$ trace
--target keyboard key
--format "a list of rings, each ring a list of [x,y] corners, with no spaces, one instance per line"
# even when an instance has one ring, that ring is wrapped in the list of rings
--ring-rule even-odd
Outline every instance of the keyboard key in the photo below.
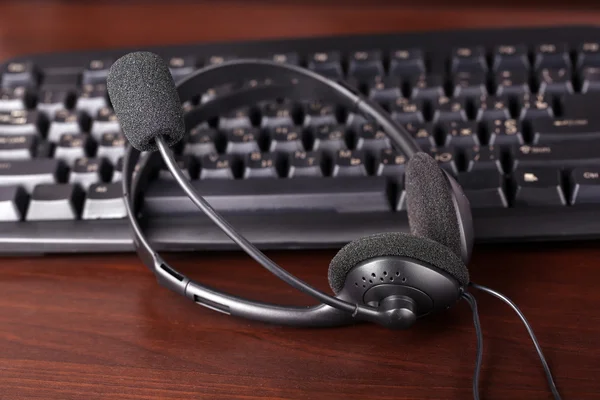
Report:
[[[39,72],[37,68],[32,62],[26,61],[13,61],[4,66],[3,70],[1,71],[2,77],[2,87],[6,88],[19,86],[30,87],[35,87],[39,81]]]
[[[584,67],[581,72],[581,92],[584,93],[600,91],[600,67]]]
[[[83,86],[82,90],[77,99],[75,106],[77,110],[86,112],[90,116],[95,116],[98,112],[101,109],[109,106],[107,93],[106,84],[87,84]]]
[[[3,160],[8,160],[29,159],[35,156],[37,141],[35,136],[29,135],[0,135],[0,162]]]
[[[218,133],[215,129],[207,127],[203,125],[199,125],[191,130],[190,131],[187,137],[187,141],[184,147],[183,153],[198,156],[209,155],[207,154],[218,153],[215,144],[218,137]]]
[[[434,122],[453,121],[467,121],[466,104],[466,99],[451,99],[445,96],[441,96],[433,101],[432,104],[433,115],[432,119]]]
[[[312,152],[296,151],[289,154],[289,167],[287,176],[288,178],[301,177],[323,177],[323,167],[324,161],[321,152],[311,151]]]
[[[52,142],[58,142],[63,134],[68,133],[74,134],[82,131],[80,117],[75,111],[64,110],[60,110],[55,113],[53,120],[50,123],[47,139]]]
[[[102,134],[98,143],[97,153],[96,154],[98,158],[105,158],[109,160],[114,164],[124,155],[126,142],[125,138],[123,134],[119,132],[107,132]]]
[[[0,221],[18,221],[22,220],[28,205],[28,196],[21,186],[0,186]]]
[[[428,151],[427,152],[437,161],[439,166],[444,169],[453,176],[457,176],[458,172],[458,169],[455,157],[451,148],[433,148]]]
[[[508,202],[505,190],[504,178],[498,170],[494,169],[481,169],[472,172],[460,173],[458,177],[458,181],[470,203],[471,208],[504,208],[508,207]]]
[[[436,141],[435,136],[434,125],[430,123],[408,123],[403,125],[406,129],[416,141],[419,146],[423,149],[428,149],[436,146]]]
[[[332,176],[336,177],[343,176],[365,176],[368,174],[366,164],[366,156],[364,152],[360,150],[339,150],[335,156],[333,165]]]
[[[209,154],[201,157],[201,162],[200,160],[201,167],[199,179],[234,179],[233,168],[234,160],[232,156],[228,154],[223,155],[213,154]]]
[[[218,212],[229,213],[294,210],[312,212],[325,211],[342,213],[365,212],[387,212],[391,209],[387,193],[387,180],[382,177],[343,177],[318,179],[297,177],[293,179],[255,179],[228,181],[192,181],[192,185]],[[182,214],[197,213],[197,209],[178,185],[174,182],[168,182],[159,185],[155,182],[150,184],[144,197],[144,210],[150,216],[178,213]]]
[[[448,121],[440,124],[441,134],[443,138],[442,140],[443,146],[468,147],[478,146],[480,144],[477,131],[478,133],[477,123],[473,121]]]
[[[63,134],[60,139],[54,151],[54,157],[65,161],[68,165],[72,165],[76,159],[91,156],[95,150],[95,144],[87,134]]]
[[[277,178],[278,176],[276,165],[275,155],[272,153],[253,152],[246,155],[245,159],[244,178]]]
[[[494,73],[494,80],[496,87],[496,95],[520,95],[530,92],[529,81],[529,74],[527,70],[510,70],[500,69]]]
[[[28,108],[27,92],[26,88],[22,86],[7,88],[0,88],[0,111],[7,112],[5,111],[20,110],[24,110]]]
[[[528,119],[545,118],[550,118],[554,117],[554,113],[551,100],[547,94],[534,94],[526,93],[517,98],[517,103],[520,110],[520,120]]]
[[[562,94],[569,93],[573,93],[573,85],[571,81],[571,74],[569,70],[565,68],[555,69],[557,68],[543,68],[537,72],[537,79],[539,86],[538,93]]]
[[[354,77],[367,77],[380,76],[384,75],[384,71],[382,58],[382,54],[380,50],[360,50],[349,53],[349,62],[348,75]]]
[[[75,159],[69,177],[69,183],[78,184],[85,189],[89,188],[92,184],[100,182],[107,182],[110,174],[110,166],[105,159],[97,158],[84,158]]]
[[[184,56],[180,57],[176,56],[168,59],[167,63],[172,76],[174,81],[177,82],[182,79],[186,77],[195,71],[196,67],[196,60],[194,56]]]
[[[416,99],[435,99],[444,96],[444,78],[440,75],[418,75],[410,78],[408,82],[411,89],[411,98]]]
[[[345,127],[338,125],[322,125],[313,128],[313,143],[312,150],[324,151],[330,154],[332,154],[338,151],[347,149]]]
[[[453,92],[453,96],[457,97],[462,96],[471,96],[475,97],[487,94],[486,81],[486,73],[481,70],[475,70],[473,71],[460,71],[455,74],[453,78],[454,85]]]
[[[478,121],[487,120],[504,119],[510,119],[510,105],[506,97],[483,96],[475,100],[474,106],[477,110],[475,119]]]
[[[38,95],[37,108],[40,112],[44,113],[48,119],[53,119],[55,114],[57,111],[72,107],[74,102],[74,96],[72,92],[62,89],[45,89],[40,91]]]
[[[572,168],[580,166],[585,166],[600,165],[600,154],[598,150],[600,147],[600,141],[573,141],[557,143],[553,143],[546,145],[533,145],[535,146],[524,145],[517,147],[514,152],[514,168],[521,166],[526,167],[534,167],[543,166],[561,168]]]
[[[389,139],[385,132],[377,127],[372,123],[364,123],[359,126],[356,132],[356,143],[355,148],[359,150],[365,150],[373,154],[378,154],[382,149],[392,147]]]
[[[565,117],[574,119],[589,118],[589,116],[597,114],[597,106],[600,101],[600,93],[591,92],[586,94],[580,94],[566,95],[561,97],[562,103],[562,115]]]
[[[252,128],[251,111],[250,107],[244,107],[224,114],[219,117],[218,127],[222,130],[229,130],[239,128]]]
[[[571,195],[570,204],[574,205],[589,204],[596,204],[600,203],[600,167],[588,167],[586,168],[576,168],[572,170],[570,175]]]
[[[78,185],[68,184],[41,184],[35,187],[32,193],[30,202],[26,217],[26,221],[64,220],[73,220],[79,218],[85,195]]]
[[[577,53],[577,65],[579,68],[589,66],[600,66],[600,43],[598,42],[589,41],[583,43],[578,46]]]
[[[485,125],[487,136],[487,142],[491,145],[499,145],[499,146],[523,144],[524,140],[521,128],[521,124],[517,121],[513,119],[494,119],[496,120],[487,121]]]
[[[398,98],[395,102],[391,103],[390,107],[390,111],[393,119],[397,122],[401,124],[410,123],[420,123],[424,121],[424,116],[422,111],[423,107],[422,102],[412,100],[404,98]]]
[[[376,76],[366,81],[367,93],[370,99],[383,104],[394,102],[399,98],[402,97],[401,84],[400,79],[393,77],[388,77]]]
[[[396,152],[396,151],[390,148],[388,149],[383,149],[380,153],[376,168],[375,174],[378,176],[384,176],[392,178],[397,182],[402,182],[405,170],[405,167],[407,160],[405,156]]]
[[[304,146],[302,140],[302,133],[299,127],[287,125],[288,126],[281,126],[273,127],[268,130],[269,142],[269,146],[268,151],[273,152],[287,152],[304,151]]]
[[[600,139],[600,120],[591,118],[572,119],[563,118],[554,120],[544,119],[534,120],[531,124],[531,129],[533,133],[533,144],[543,144],[562,141]]]
[[[496,146],[491,145],[489,146],[475,146],[465,149],[465,153],[466,169],[468,172],[482,170],[494,170],[499,172],[503,172],[503,168],[501,162],[501,155],[500,148]]]
[[[228,83],[223,85],[216,87],[208,89],[205,93],[202,94],[200,100],[200,104],[203,104],[209,101],[211,101],[223,96],[231,93],[239,89],[239,84],[233,83]]]
[[[546,43],[536,46],[534,51],[535,55],[534,60],[534,65],[536,69],[547,68],[570,68],[571,64],[570,61],[570,57],[567,45],[564,43]]]
[[[282,63],[293,65],[299,65],[299,55],[296,53],[291,52],[289,53],[277,53],[270,55],[270,59],[275,62],[284,64]]]
[[[328,124],[337,124],[336,109],[335,105],[331,104],[324,104],[320,101],[311,101],[304,104],[304,126],[312,126]]]
[[[459,47],[452,50],[452,57],[451,61],[452,71],[478,70],[485,71],[487,70],[487,66],[485,53],[485,49],[481,46],[475,46],[473,47]]]
[[[520,168],[514,172],[516,192],[515,195],[515,206],[562,206],[567,205],[561,184],[561,175],[559,169],[547,168]]]
[[[198,175],[198,166],[196,160],[193,156],[187,155],[181,156],[175,156],[175,159],[180,169],[188,180],[192,180],[197,179]],[[175,179],[170,171],[164,163],[163,163],[160,169],[159,174],[159,179],[173,180]]]
[[[310,54],[308,57],[308,68],[316,72],[331,78],[343,78],[343,73],[341,63],[341,55],[339,51],[323,51]]]
[[[99,58],[90,60],[88,64],[83,73],[83,84],[101,84],[105,83],[108,75],[109,70],[114,61],[113,59],[105,58],[103,59]]]
[[[82,215],[82,219],[86,220],[103,219],[118,219],[125,218],[127,214],[125,207],[121,183],[95,183],[90,186],[86,197]]]
[[[94,121],[92,121],[91,132],[92,135],[95,140],[100,140],[103,134],[107,132],[115,132],[120,131],[120,125],[116,116],[113,110],[107,107],[102,107],[104,108],[99,109]]]
[[[227,144],[225,150],[226,154],[244,154],[256,151],[260,151],[258,143],[259,130],[256,128],[236,128],[231,130],[226,131]]]
[[[261,122],[261,127],[268,127],[283,126],[294,125],[294,115],[296,106],[288,101],[283,103],[277,102],[266,102],[261,108],[262,117]]]
[[[42,84],[42,88],[46,89],[63,90],[75,90],[79,86],[81,77],[80,73],[76,72],[50,71],[45,71],[43,78]]]
[[[404,77],[421,75],[425,73],[425,64],[423,52],[419,49],[396,49],[390,53],[390,63],[389,74],[392,76],[400,76]]]
[[[118,182],[122,180],[123,166],[123,157],[121,157],[116,161],[118,162],[114,163],[113,168],[112,182]]]
[[[8,112],[0,112],[0,134],[7,135],[40,135],[40,131],[38,123],[38,113],[34,111],[20,110],[15,110]]]
[[[527,46],[522,44],[517,45],[499,45],[494,48],[493,62],[494,70],[498,71],[502,70],[525,71],[529,68],[528,51]]]
[[[213,55],[209,57],[208,58],[205,63],[205,66],[211,66],[220,65],[228,61],[231,61],[236,59],[238,57],[230,54],[228,55]]]

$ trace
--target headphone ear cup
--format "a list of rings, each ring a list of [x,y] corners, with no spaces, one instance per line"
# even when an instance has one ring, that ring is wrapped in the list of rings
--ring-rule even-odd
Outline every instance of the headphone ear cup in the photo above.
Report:
[[[414,155],[408,162],[405,175],[405,186],[408,217],[411,234],[430,239],[445,246],[462,258],[464,263],[468,263],[473,239],[470,209],[467,202],[467,207],[459,208],[459,201],[467,201],[457,184],[456,189],[450,184],[449,179],[432,157],[427,154],[421,152]]]
[[[469,273],[467,267],[453,251],[439,243],[424,237],[418,237],[402,233],[383,233],[360,238],[349,243],[341,249],[331,261],[328,272],[329,285],[336,295],[343,289],[348,273],[356,266],[367,260],[380,257],[393,256],[404,257],[424,262],[451,275],[463,286],[467,285],[469,281]]]

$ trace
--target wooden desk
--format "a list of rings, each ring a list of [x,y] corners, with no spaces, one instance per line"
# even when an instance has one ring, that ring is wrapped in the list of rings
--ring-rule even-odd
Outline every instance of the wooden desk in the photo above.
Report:
[[[445,314],[423,321],[409,331],[393,332],[371,325],[329,330],[291,329],[249,322],[210,312],[159,287],[134,255],[56,256],[0,259],[0,399],[235,399],[471,399],[471,378],[475,354],[475,340],[470,311],[465,303]],[[600,12],[554,10],[466,9],[411,9],[383,5],[335,7],[316,5],[309,7],[261,2],[218,2],[195,5],[66,5],[58,1],[32,5],[17,3],[0,5],[0,56],[4,58],[22,53],[101,47],[292,36],[513,25],[599,22]],[[600,399],[600,251],[597,243],[539,248],[477,248],[471,268],[473,280],[504,292],[521,306],[535,328],[565,399]],[[550,399],[538,359],[521,323],[507,306],[481,293],[480,308],[485,336],[484,370],[481,378],[483,399]],[[239,253],[171,255],[186,273],[231,292],[258,299],[291,304],[311,304],[311,300],[280,283]],[[270,253],[274,259],[308,281],[326,290],[326,268],[334,251]]]

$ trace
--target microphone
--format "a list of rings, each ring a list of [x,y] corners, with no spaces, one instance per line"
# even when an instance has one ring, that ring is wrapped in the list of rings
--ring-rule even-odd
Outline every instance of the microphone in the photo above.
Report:
[[[183,139],[185,133],[184,114],[174,81],[166,64],[158,55],[148,52],[136,52],[127,54],[119,59],[111,66],[107,79],[107,87],[110,99],[124,135],[135,149],[142,151],[154,151],[158,149],[154,139],[162,137],[170,147]]]

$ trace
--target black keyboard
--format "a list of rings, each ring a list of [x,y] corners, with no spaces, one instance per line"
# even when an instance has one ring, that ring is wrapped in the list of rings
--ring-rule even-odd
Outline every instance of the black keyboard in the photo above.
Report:
[[[201,67],[236,58],[261,57],[301,65],[333,78],[343,79],[383,105],[443,167],[459,180],[472,204],[477,242],[511,242],[600,238],[600,41],[594,41],[600,30],[590,27],[558,27],[554,28],[436,32],[188,45],[152,48],[29,55],[4,62],[0,70],[0,253],[18,253],[131,251],[133,247],[121,197],[120,183],[125,142],[107,96],[105,80],[111,63],[129,50],[154,50],[168,61],[174,80],[179,80]],[[180,166],[201,193],[255,244],[264,249],[283,248],[288,249],[337,247],[361,236],[382,231],[407,231],[407,223],[403,175],[406,158],[390,149],[390,143],[375,124],[338,106],[315,99],[304,102],[274,99],[244,107],[188,129],[186,139],[175,148]],[[160,250],[205,250],[233,248],[231,241],[192,205],[159,161],[145,191],[141,218],[151,241]],[[225,87],[216,87],[183,105],[186,110],[251,82],[233,82]]]

